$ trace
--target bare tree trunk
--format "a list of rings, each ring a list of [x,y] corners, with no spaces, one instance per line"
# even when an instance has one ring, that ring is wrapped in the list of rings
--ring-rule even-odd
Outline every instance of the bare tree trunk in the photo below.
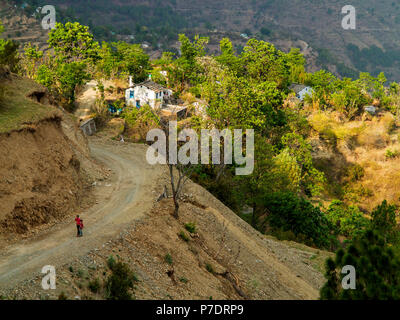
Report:
[[[177,220],[179,217],[179,196],[182,190],[185,183],[190,177],[195,167],[191,165],[169,164],[169,146],[167,142],[166,154],[166,158],[170,176],[170,181],[172,190],[172,194],[174,205],[174,211],[173,215]],[[169,126],[168,122],[161,118],[152,110],[153,115],[155,115],[159,121],[160,126],[161,125],[162,129],[166,135],[166,141],[169,141]],[[177,181],[175,181],[174,168],[176,168],[178,176]]]
[[[170,164],[168,164],[170,174],[170,178],[172,190],[173,200],[175,208],[174,211],[174,216],[177,220],[179,217],[179,205],[178,201],[179,193],[178,195],[179,189],[179,181],[178,183],[178,187],[175,187],[174,174],[173,172],[174,166]]]

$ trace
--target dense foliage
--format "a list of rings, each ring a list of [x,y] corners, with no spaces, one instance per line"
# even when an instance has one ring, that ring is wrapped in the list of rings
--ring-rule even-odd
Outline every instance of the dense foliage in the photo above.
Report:
[[[362,300],[367,299],[400,299],[400,261],[398,249],[400,232],[397,226],[396,219],[398,208],[383,201],[372,213],[372,219],[362,232],[357,234],[348,248],[337,251],[335,260],[329,258],[326,262],[326,274],[327,282],[321,290],[321,299],[335,300],[340,299]],[[347,265],[354,266],[356,273],[356,288],[349,290],[343,289],[342,282],[343,275],[341,273],[342,268]]]
[[[330,244],[331,225],[323,212],[319,208],[312,205],[309,201],[290,192],[286,192],[284,193],[277,193],[266,196],[264,200],[265,205],[268,209],[266,220],[272,229],[281,229],[284,231],[291,231],[299,238],[303,237],[306,243],[320,247],[328,248]]]

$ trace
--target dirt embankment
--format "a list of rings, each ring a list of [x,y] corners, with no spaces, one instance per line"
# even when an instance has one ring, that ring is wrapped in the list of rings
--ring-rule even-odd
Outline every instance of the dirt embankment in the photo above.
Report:
[[[173,205],[171,198],[157,201],[165,186],[169,186],[169,176],[165,167],[148,165],[145,158],[147,148],[143,145],[119,142],[92,136],[90,140],[91,155],[114,171],[108,180],[96,184],[95,193],[99,202],[89,210],[80,212],[85,221],[84,238],[76,238],[73,220],[60,223],[44,231],[39,237],[27,239],[0,252],[0,296],[19,299],[57,299],[62,292],[70,299],[104,299],[106,295],[104,285],[110,273],[107,262],[110,255],[127,262],[139,279],[133,294],[139,299],[317,299],[319,289],[324,282],[321,268],[328,253],[298,244],[278,241],[259,233],[200,186],[190,182],[186,186],[178,220],[172,217]],[[57,272],[57,290],[44,291],[41,286],[42,277],[40,273],[42,265],[55,265]],[[97,278],[100,282],[99,292],[90,291],[89,284]],[[185,223],[195,223],[195,231],[191,234],[185,229]],[[181,232],[186,235],[186,241],[180,237]]]
[[[90,192],[90,175],[96,172],[100,175],[100,171],[90,160],[86,139],[78,130],[68,115],[50,118],[31,125],[19,131],[14,131],[0,135],[0,222],[1,234],[9,239],[16,234],[25,234],[33,228],[54,221],[77,208]]]

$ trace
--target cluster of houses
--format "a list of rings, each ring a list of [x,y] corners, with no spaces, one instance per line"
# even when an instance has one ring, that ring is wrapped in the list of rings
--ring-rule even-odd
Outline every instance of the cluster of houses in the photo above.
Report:
[[[133,107],[140,108],[147,104],[154,109],[160,110],[164,116],[169,116],[173,115],[180,119],[187,116],[187,106],[176,104],[173,103],[173,93],[171,89],[167,88],[162,85],[152,81],[150,74],[148,79],[142,82],[134,84],[131,75],[129,78],[129,85],[125,92],[125,102],[128,107]],[[303,102],[308,95],[311,99],[312,98],[314,91],[311,87],[301,84],[294,83],[288,88],[295,93],[296,98]],[[96,129],[93,119],[83,122],[81,126],[86,135],[90,135],[94,133]],[[110,101],[109,108],[109,112],[119,114],[123,109],[117,109]],[[376,112],[376,107],[372,106],[366,106],[363,110],[374,115]],[[197,101],[195,104],[196,110],[203,114],[204,112],[203,108]]]

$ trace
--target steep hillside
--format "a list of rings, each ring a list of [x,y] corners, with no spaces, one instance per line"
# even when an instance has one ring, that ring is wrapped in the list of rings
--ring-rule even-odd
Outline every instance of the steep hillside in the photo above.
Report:
[[[5,28],[5,32],[0,36],[6,39],[12,39],[20,43],[20,49],[22,50],[25,44],[31,43],[32,45],[36,45],[42,50],[47,48],[48,31],[43,29],[41,26],[41,22],[39,14],[37,17],[23,10],[19,7],[15,7],[12,1],[0,0],[0,20]]]
[[[368,71],[375,74],[384,70],[390,80],[399,79],[399,53],[400,5],[390,0],[377,2],[372,0],[364,1],[358,0],[351,3],[357,11],[357,30],[342,30],[341,23],[343,16],[341,9],[349,3],[338,0],[333,1],[267,0],[228,0],[218,1],[170,0],[166,1],[152,0],[118,0],[89,2],[85,1],[56,0],[52,2],[58,7],[58,19],[72,19],[76,16],[83,23],[91,26],[93,32],[100,38],[117,39],[118,37],[130,41],[138,42],[149,41],[154,51],[171,48],[175,44],[178,32],[185,32],[189,34],[199,33],[211,36],[216,41],[225,36],[231,36],[240,50],[245,40],[240,34],[243,33],[270,41],[283,48],[289,45],[300,46],[292,40],[303,40],[309,44],[309,49],[313,48],[314,54],[310,64],[328,68],[332,71],[342,75],[351,76],[357,75],[357,71]],[[20,1],[15,3],[36,3],[31,10],[45,1]]]
[[[329,253],[292,242],[281,242],[261,234],[236,215],[202,187],[190,182],[185,188],[182,200],[179,219],[172,218],[173,203],[171,198],[156,201],[165,186],[169,184],[169,175],[165,169],[158,178],[161,168],[148,165],[145,161],[146,146],[103,139],[98,137],[91,137],[90,143],[92,150],[102,150],[107,157],[107,164],[117,175],[104,182],[109,185],[107,194],[99,194],[99,205],[90,210],[80,213],[86,222],[83,238],[73,237],[73,224],[68,222],[42,232],[41,236],[21,245],[34,258],[32,262],[22,264],[14,274],[13,269],[4,267],[18,262],[15,252],[23,250],[18,244],[0,257],[0,271],[6,270],[0,277],[0,296],[33,299],[57,299],[62,292],[69,299],[102,299],[106,297],[105,284],[110,273],[108,262],[110,256],[127,263],[138,279],[132,294],[139,299],[318,299],[319,289],[324,282],[323,265]],[[55,265],[57,272],[57,289],[50,292],[41,289],[40,268],[27,267],[30,263],[41,267],[41,262]],[[126,196],[127,183],[135,184],[128,190],[136,190],[134,196]],[[196,228],[190,232],[184,227],[189,222]],[[90,284],[97,280],[99,286],[95,291]],[[11,281],[5,284],[8,274],[14,275]],[[122,163],[124,170],[120,173],[118,167]],[[146,175],[146,180],[141,178],[139,172]],[[43,251],[44,240],[47,245]]]
[[[311,124],[318,133],[318,137],[312,140],[314,160],[327,175],[330,193],[329,200],[340,199],[348,203],[358,205],[364,212],[370,212],[384,200],[398,204],[400,199],[400,176],[398,170],[400,143],[400,135],[399,122],[391,113],[381,111],[377,116],[349,121],[343,121],[333,113],[327,112],[317,112],[309,117]]]
[[[86,139],[76,126],[72,118],[62,110],[50,104],[52,99],[48,94],[46,89],[30,80],[24,79],[12,74],[4,75],[0,85],[5,89],[5,94],[0,103],[0,216],[1,240],[10,240],[17,234],[26,235],[35,227],[54,222],[78,207],[84,202],[90,202],[90,185],[92,177],[101,174],[101,170],[89,158],[89,152]]]

